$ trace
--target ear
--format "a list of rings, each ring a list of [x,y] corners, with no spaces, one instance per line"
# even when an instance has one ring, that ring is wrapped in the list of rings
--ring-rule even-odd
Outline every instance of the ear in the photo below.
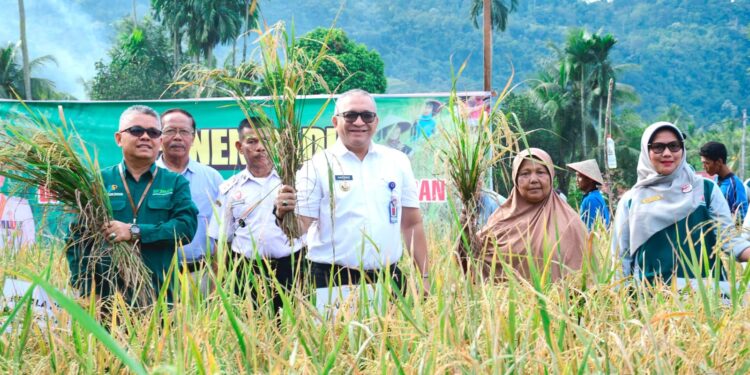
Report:
[[[238,152],[241,154],[241,152],[242,142],[238,140],[238,141],[235,142],[235,146]]]
[[[121,141],[122,139],[122,133],[118,132],[117,131],[114,135],[116,144],[120,147],[122,147]]]
[[[334,129],[336,129],[341,119],[340,117],[334,115],[332,118],[332,122]]]

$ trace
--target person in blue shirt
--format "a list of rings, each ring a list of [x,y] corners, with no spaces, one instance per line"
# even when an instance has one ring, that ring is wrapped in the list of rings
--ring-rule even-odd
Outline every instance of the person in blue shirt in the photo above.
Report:
[[[598,186],[603,185],[603,179],[597,162],[593,158],[580,162],[568,164],[567,166],[576,172],[576,182],[578,187],[584,194],[580,209],[581,220],[585,223],[590,232],[597,220],[602,220],[607,227],[610,223],[610,213],[607,203],[598,188]]]
[[[746,191],[742,182],[738,177],[733,174],[727,163],[727,150],[724,144],[712,141],[704,144],[700,150],[701,161],[706,172],[710,175],[715,175],[714,180],[720,188],[729,205],[731,214],[736,216],[736,222],[741,225],[748,209],[748,200]]]

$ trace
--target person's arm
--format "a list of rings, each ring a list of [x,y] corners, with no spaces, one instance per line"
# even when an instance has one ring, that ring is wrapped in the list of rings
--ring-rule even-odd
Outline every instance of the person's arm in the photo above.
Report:
[[[735,191],[736,197],[735,202],[737,209],[735,212],[738,217],[738,223],[742,223],[747,213],[748,205],[748,198],[744,186],[740,180],[735,175]]]
[[[415,207],[402,207],[401,230],[407,251],[412,255],[416,266],[423,278],[428,275],[428,263],[427,244],[420,209]]]
[[[709,205],[709,214],[716,223],[716,228],[719,238],[729,239],[726,241],[722,241],[722,250],[727,253],[732,254],[737,260],[746,261],[750,258],[750,241],[742,234],[738,233],[727,201],[723,195],[718,185],[714,185],[711,194],[711,201]],[[746,219],[745,225],[749,225]]]
[[[616,211],[612,233],[611,246],[612,257],[615,265],[618,259],[621,261],[623,276],[631,276],[633,267],[633,258],[630,251],[629,220],[629,204],[630,198],[628,193],[619,201]]]
[[[581,202],[580,211],[580,216],[585,225],[588,230],[591,230],[595,221],[596,217],[596,207],[593,203],[589,196],[585,196]]]
[[[172,198],[172,206],[169,213],[169,219],[165,222],[153,224],[148,223],[138,224],[141,230],[141,243],[151,243],[161,241],[181,241],[185,243],[191,242],[197,229],[197,219],[198,211],[192,199],[189,187],[189,182],[182,176],[178,176],[173,189]]]

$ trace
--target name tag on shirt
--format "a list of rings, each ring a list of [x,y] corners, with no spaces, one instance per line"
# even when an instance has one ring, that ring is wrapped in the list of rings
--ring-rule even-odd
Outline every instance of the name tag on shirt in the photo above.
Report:
[[[646,204],[658,201],[664,198],[660,195],[657,195],[655,196],[644,198],[641,202],[641,203]]]
[[[335,175],[334,177],[336,181],[351,181],[353,180],[353,176],[351,175]]]

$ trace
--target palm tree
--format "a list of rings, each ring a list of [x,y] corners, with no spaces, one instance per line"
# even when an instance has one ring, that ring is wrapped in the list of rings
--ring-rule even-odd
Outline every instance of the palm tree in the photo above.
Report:
[[[175,0],[152,0],[151,2],[155,19],[166,24],[169,31],[173,49],[173,71],[177,72],[180,67],[180,61],[182,52],[181,48],[182,38],[189,20],[191,9],[189,1]]]
[[[212,65],[212,55],[214,47],[221,43],[227,43],[235,39],[240,35],[242,28],[242,19],[244,0],[187,0],[191,7],[187,25],[188,47],[196,56],[203,55],[207,65]]]
[[[541,72],[537,79],[532,81],[530,95],[540,109],[545,117],[550,120],[551,128],[557,141],[557,147],[553,148],[551,155],[557,163],[562,163],[579,160],[584,151],[578,147],[574,141],[580,137],[580,132],[577,126],[578,114],[576,107],[575,93],[569,75],[569,71],[563,62],[553,66],[549,70]],[[567,193],[568,179],[568,174],[560,174],[558,178],[560,183],[560,188]]]
[[[27,91],[25,87],[30,87],[30,95],[28,99],[57,99],[69,97],[56,91],[54,83],[50,80],[42,78],[29,77],[29,86],[24,85],[24,79],[22,63],[18,61],[18,54],[21,42],[16,43],[9,43],[7,47],[0,49],[0,98],[7,99],[15,99],[17,95],[21,92]],[[49,62],[57,64],[56,60],[51,55],[47,55],[31,60],[29,64],[29,69],[31,73],[36,68],[41,67]]]
[[[483,41],[484,59],[484,90],[491,91],[491,72],[492,58],[491,49],[492,41],[491,30],[500,31],[504,31],[507,25],[508,15],[517,9],[517,0],[510,0],[507,4],[505,0],[472,0],[470,15],[476,28],[479,27],[477,19],[480,13],[484,13]]]
[[[569,73],[579,93],[579,97],[582,141],[584,151],[588,152],[586,130],[586,123],[588,119],[586,108],[586,103],[588,99],[586,90],[590,85],[592,66],[596,59],[593,53],[593,41],[591,35],[583,29],[572,29],[566,38],[565,55],[566,68],[569,69]]]

